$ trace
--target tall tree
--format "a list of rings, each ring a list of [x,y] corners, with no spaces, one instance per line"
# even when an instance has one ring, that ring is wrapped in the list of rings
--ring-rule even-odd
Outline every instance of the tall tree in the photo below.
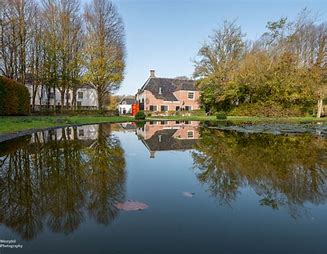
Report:
[[[125,64],[124,58],[125,54],[124,32],[124,28],[122,20],[112,2],[105,0],[93,0],[91,4],[86,5],[84,15],[86,26],[85,65],[85,81],[97,90],[98,102],[99,109],[103,109],[105,95],[119,88],[123,79],[123,75]]]
[[[198,53],[200,60],[195,61],[195,67],[194,76],[200,79],[197,86],[202,90],[201,99],[204,104],[212,108],[213,104],[218,104],[230,79],[230,74],[244,55],[246,48],[246,44],[243,39],[244,35],[241,30],[241,27],[236,24],[235,21],[231,22],[225,21],[219,30],[214,30],[213,34],[209,37],[209,41],[203,44]]]

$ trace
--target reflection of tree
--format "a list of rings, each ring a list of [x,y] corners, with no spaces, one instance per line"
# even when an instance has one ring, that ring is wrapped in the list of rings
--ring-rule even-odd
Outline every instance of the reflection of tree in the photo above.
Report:
[[[326,147],[327,143],[326,139],[319,139],[310,135],[294,136],[276,136],[268,134],[251,134],[231,132],[224,132],[205,129],[202,132],[202,138],[197,145],[197,151],[193,153],[194,163],[200,170],[198,178],[202,183],[207,184],[210,192],[222,201],[229,203],[236,198],[238,189],[245,185],[250,185],[262,198],[259,203],[277,209],[281,206],[287,206],[292,216],[299,216],[305,202],[310,202],[317,205],[325,202],[327,195],[327,174]]]
[[[125,173],[124,175],[125,162],[122,149],[118,138],[110,134],[107,134],[108,130],[105,129],[106,126],[100,125],[99,129],[97,142],[95,142],[89,152],[90,159],[89,164],[90,172],[89,174],[90,202],[88,207],[90,215],[95,218],[98,223],[101,223],[106,225],[117,216],[118,210],[114,205],[115,203],[120,202],[124,199],[124,191]]]
[[[34,134],[18,146],[16,142],[12,141],[13,147],[8,142],[6,149],[1,149],[0,153],[2,164],[0,168],[0,222],[13,229],[25,239],[34,239],[42,229],[45,221],[49,228],[54,232],[67,234],[76,230],[84,219],[85,209],[89,209],[92,216],[96,217],[97,221],[106,224],[118,214],[113,205],[116,200],[120,200],[124,197],[125,163],[122,149],[118,140],[108,132],[101,134],[95,146],[87,148],[88,142],[84,140],[77,140],[77,128],[64,128],[53,132],[42,132]]]

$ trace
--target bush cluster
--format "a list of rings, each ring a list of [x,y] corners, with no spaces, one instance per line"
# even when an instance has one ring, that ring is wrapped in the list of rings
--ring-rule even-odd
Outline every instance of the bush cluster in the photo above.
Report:
[[[229,113],[230,115],[235,116],[248,116],[271,117],[281,117],[298,116],[302,116],[311,115],[313,114],[312,110],[310,113],[310,105],[307,107],[296,105],[295,105],[288,107],[283,106],[277,103],[269,102],[264,103],[244,104],[232,109]]]
[[[227,115],[226,112],[222,111],[220,111],[216,113],[216,118],[220,120],[227,119]]]
[[[146,116],[144,112],[145,111],[141,111],[137,112],[135,116],[135,120],[145,120]]]
[[[0,77],[0,115],[28,115],[30,111],[30,95],[28,89],[23,85],[15,81],[5,77]]]

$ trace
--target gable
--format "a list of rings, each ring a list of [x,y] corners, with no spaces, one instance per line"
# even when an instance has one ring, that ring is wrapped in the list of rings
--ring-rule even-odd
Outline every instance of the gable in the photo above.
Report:
[[[149,91],[158,99],[160,99],[166,101],[178,101],[178,100],[174,94],[174,92],[182,90],[189,91],[196,91],[194,81],[190,80],[171,79],[165,78],[150,78],[144,85],[141,89],[141,92],[145,90]]]

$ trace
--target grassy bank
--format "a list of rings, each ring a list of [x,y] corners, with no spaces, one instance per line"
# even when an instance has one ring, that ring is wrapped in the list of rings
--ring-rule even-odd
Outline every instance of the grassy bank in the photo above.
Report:
[[[114,117],[104,116],[28,116],[26,117],[0,117],[0,135],[31,129],[39,129],[60,126],[79,125],[83,124],[102,123],[129,122],[134,120],[134,118],[126,116],[127,117],[119,116]],[[236,124],[245,123],[287,123],[318,122],[327,122],[327,118],[318,119],[313,117],[299,117],[277,118],[255,117],[242,117],[230,116],[226,119]],[[164,117],[150,117],[146,119],[149,121],[159,120],[160,121],[164,120],[187,121],[227,121],[225,120],[217,120],[215,116],[168,116]]]
[[[236,124],[245,123],[294,123],[315,122],[327,122],[327,117],[323,118],[307,117],[279,117],[281,118],[273,117],[258,117],[236,116],[228,116],[226,120],[219,120],[214,116],[166,116],[164,117],[148,117],[147,120],[155,121],[156,120],[163,120],[186,121],[218,121],[216,122],[223,121],[228,121],[232,122]]]
[[[126,122],[134,120],[130,117],[125,117],[119,116],[115,117],[101,116],[27,116],[25,117],[0,117],[0,135],[5,134],[31,129],[39,129],[60,126],[79,125],[83,124],[100,123],[105,123]]]

